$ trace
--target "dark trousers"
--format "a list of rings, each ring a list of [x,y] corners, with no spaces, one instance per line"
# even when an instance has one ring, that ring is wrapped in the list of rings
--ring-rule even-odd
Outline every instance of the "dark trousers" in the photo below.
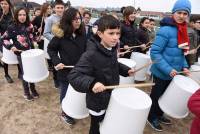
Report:
[[[169,84],[170,84],[171,80],[163,80],[157,77],[153,76],[153,80],[155,84],[156,85],[152,87],[152,90],[150,96],[152,100],[152,104],[148,118],[149,121],[151,122],[159,117],[163,116],[163,112],[160,108],[158,102],[158,101],[160,97],[161,96],[162,96]]]
[[[40,40],[42,41],[37,42],[38,46],[39,49],[44,50],[44,40]]]
[[[5,76],[8,75],[9,75],[8,72],[8,64],[7,63],[3,63],[4,73],[5,71]],[[18,70],[18,75],[21,75],[21,70],[19,64],[17,64]]]
[[[35,84],[33,83],[29,83],[23,79],[23,77],[22,78],[22,83],[24,90],[24,94],[26,95],[30,94],[29,87],[31,90],[32,91],[36,90],[35,89]],[[19,64],[22,74],[23,75],[24,73],[22,63],[21,56],[17,56],[18,62],[19,60]]]
[[[100,134],[99,127],[100,122],[104,119],[105,114],[99,116],[95,116],[90,114],[91,120],[89,134]]]
[[[68,88],[69,82],[67,81],[59,81],[60,95],[60,103],[61,105],[62,101],[64,98],[66,94]]]

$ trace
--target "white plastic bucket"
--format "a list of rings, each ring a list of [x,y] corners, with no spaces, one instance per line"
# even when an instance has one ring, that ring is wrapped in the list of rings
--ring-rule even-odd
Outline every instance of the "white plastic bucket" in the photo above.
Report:
[[[158,102],[161,109],[168,115],[174,118],[184,118],[188,115],[188,111],[187,104],[189,98],[195,91],[199,89],[200,86],[193,80],[192,79],[181,75],[176,75],[178,76],[175,76],[170,84],[167,88],[163,95],[160,97]]]
[[[18,64],[17,56],[13,53],[15,52],[11,52],[13,51],[6,49],[3,45],[3,56],[1,60],[5,63],[10,64]]]
[[[118,88],[113,91],[111,97],[105,117],[103,121],[100,126],[100,133],[103,134],[143,134],[143,132],[152,102],[149,96],[144,92],[138,89],[134,88]]]
[[[85,118],[89,116],[89,111],[86,107],[86,93],[82,93],[78,92],[77,91],[73,89],[73,87],[69,84],[67,92],[64,99],[63,98],[62,104],[62,108],[65,113],[71,117],[77,119],[81,119]]]
[[[148,56],[148,55],[136,52],[132,52],[131,56],[131,60],[132,58],[136,63],[136,69],[140,68],[141,67],[150,62],[150,56]],[[141,70],[135,73],[135,80],[140,81],[144,81],[148,78],[146,76],[148,69],[148,67],[146,67]]]
[[[200,82],[200,71],[200,66],[196,65],[192,65],[190,68],[190,71],[199,71],[199,72],[191,72],[192,79],[193,77],[195,81],[196,80]]]
[[[22,60],[23,69],[24,73],[23,77],[25,81],[35,83],[35,82],[39,82],[47,78],[49,74],[45,60],[44,53],[44,51],[39,49],[32,49],[22,52],[21,56]]]
[[[44,47],[45,57],[46,59],[50,59],[50,57],[47,51],[48,43],[49,45],[49,40],[45,38],[43,38],[44,40]]]
[[[147,70],[147,74],[150,76],[151,74],[151,70],[150,72],[151,65],[150,65]],[[150,50],[152,49],[149,49],[146,54],[150,57]]]
[[[135,68],[136,64],[132,59],[120,58],[118,58],[118,62],[119,62],[131,68]],[[132,76],[124,77],[120,75],[120,84],[130,84],[134,83],[134,76]]]

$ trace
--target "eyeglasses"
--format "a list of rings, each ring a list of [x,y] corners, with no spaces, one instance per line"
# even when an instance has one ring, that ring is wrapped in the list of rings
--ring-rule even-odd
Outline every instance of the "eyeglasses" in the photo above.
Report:
[[[90,19],[90,17],[83,17],[86,19]]]
[[[78,21],[82,19],[80,17],[76,17],[72,20],[74,21]]]

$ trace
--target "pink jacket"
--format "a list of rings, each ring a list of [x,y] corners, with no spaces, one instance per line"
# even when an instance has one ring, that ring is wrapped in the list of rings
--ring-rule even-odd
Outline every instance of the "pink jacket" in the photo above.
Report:
[[[200,134],[200,89],[196,91],[190,98],[188,103],[188,107],[191,112],[196,116],[193,120],[192,125],[190,130],[190,134]]]

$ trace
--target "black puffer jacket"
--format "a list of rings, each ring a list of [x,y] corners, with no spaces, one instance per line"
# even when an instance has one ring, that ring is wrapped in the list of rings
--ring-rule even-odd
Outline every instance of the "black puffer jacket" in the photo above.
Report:
[[[135,24],[133,23],[134,24],[130,24],[132,23],[128,24],[124,21],[122,21],[121,24],[121,40],[120,38],[121,43],[121,47],[125,46],[123,45],[133,46],[142,44],[137,38],[136,33],[137,35],[137,28]]]
[[[0,32],[2,36],[7,29],[9,25],[13,23],[12,15],[10,11],[8,14],[4,15],[3,16],[0,21]],[[0,18],[2,16],[2,12],[0,10]]]
[[[80,92],[87,93],[86,98],[87,107],[92,110],[98,112],[107,108],[110,98],[111,94],[111,90],[109,90],[99,93],[95,93],[91,91],[93,87],[96,82],[100,82],[106,86],[119,84],[119,74],[123,75],[124,76],[128,76],[128,71],[130,68],[120,63],[118,63],[117,58],[117,52],[116,48],[111,49],[113,50],[108,50],[101,45],[97,41],[92,38],[88,43],[87,46],[88,47],[87,50],[82,56],[79,61],[76,65],[74,69],[69,73],[68,78],[70,83],[75,89],[76,90]]]
[[[74,66],[78,61],[81,56],[86,49],[86,39],[85,35],[78,35],[75,37],[69,36],[71,37],[65,37],[64,34],[61,38],[58,33],[55,33],[55,37],[51,40],[48,46],[48,53],[50,56],[54,65],[55,66],[60,63],[62,63],[66,65],[67,66]],[[67,80],[67,76],[71,69],[61,69],[63,70],[58,70],[57,76],[58,80],[65,81]],[[58,29],[56,30],[62,30],[57,27]],[[58,55],[59,52],[59,57]]]

